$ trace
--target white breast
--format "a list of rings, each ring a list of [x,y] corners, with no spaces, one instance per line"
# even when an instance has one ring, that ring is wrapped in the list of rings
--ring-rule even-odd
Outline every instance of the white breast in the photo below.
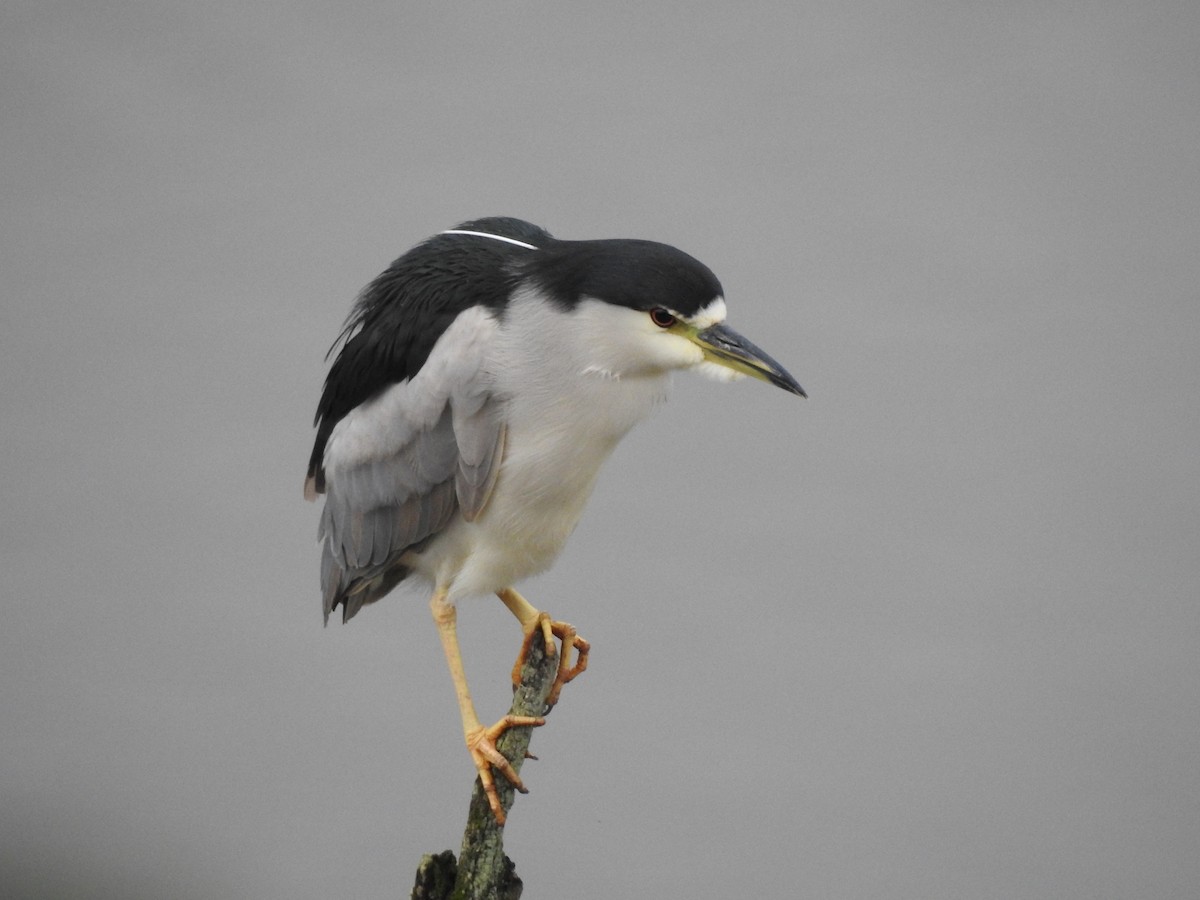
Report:
[[[495,591],[546,569],[556,558],[581,517],[602,465],[623,436],[665,398],[670,379],[665,371],[613,371],[611,353],[603,344],[614,336],[603,312],[595,325],[531,296],[517,297],[506,311],[487,369],[496,395],[506,397],[505,418],[507,430],[504,460],[494,491],[484,511],[473,523],[458,518],[419,554],[409,554],[405,561],[432,580],[449,588],[449,600]],[[631,310],[619,310],[614,315],[633,315]]]

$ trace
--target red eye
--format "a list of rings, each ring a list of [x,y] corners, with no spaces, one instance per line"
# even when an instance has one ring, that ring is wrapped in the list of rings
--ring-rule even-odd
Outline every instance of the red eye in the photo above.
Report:
[[[666,310],[660,307],[656,307],[649,311],[649,315],[653,323],[657,326],[664,329],[669,328],[677,322],[676,317]]]

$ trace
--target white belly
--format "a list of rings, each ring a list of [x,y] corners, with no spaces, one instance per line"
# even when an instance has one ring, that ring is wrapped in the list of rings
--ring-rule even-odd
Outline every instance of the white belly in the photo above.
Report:
[[[560,381],[552,397],[525,396],[507,407],[507,434],[504,460],[492,495],[482,514],[472,523],[458,517],[419,554],[409,554],[404,561],[435,584],[447,587],[450,603],[467,596],[491,593],[550,567],[579,521],[603,464],[621,438],[665,397],[669,379],[662,375],[615,380],[596,374],[574,380],[567,391]]]

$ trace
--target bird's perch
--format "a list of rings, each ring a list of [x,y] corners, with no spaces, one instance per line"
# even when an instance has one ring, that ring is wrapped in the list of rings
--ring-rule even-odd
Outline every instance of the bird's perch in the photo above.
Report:
[[[476,777],[460,854],[457,862],[451,850],[425,856],[420,863],[411,897],[415,900],[516,900],[521,896],[522,882],[516,875],[514,864],[503,854],[503,826],[497,825],[480,782]],[[542,715],[557,672],[557,658],[546,655],[541,641],[533,640],[521,673],[521,683],[514,696],[510,714],[528,716]],[[514,727],[505,732],[497,743],[497,747],[519,772],[525,758],[533,731],[533,727]],[[502,807],[507,815],[513,804],[515,791],[503,776],[497,772],[496,783]]]

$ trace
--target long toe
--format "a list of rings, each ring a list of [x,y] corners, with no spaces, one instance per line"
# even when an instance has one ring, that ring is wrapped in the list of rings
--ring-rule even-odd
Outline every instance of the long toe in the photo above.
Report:
[[[507,715],[493,725],[487,728],[480,726],[466,735],[467,746],[477,770],[494,817],[499,825],[505,824],[505,816],[496,786],[493,770],[498,770],[513,786],[518,792],[527,793],[525,786],[513,766],[497,748],[496,743],[500,736],[510,728],[524,726],[533,727],[545,724],[544,718],[538,717]]]
[[[576,633],[569,625],[565,627],[570,630],[562,635],[563,648],[559,658],[558,669],[555,680],[547,699],[547,706],[552,708],[557,702],[563,686],[587,670],[590,648],[590,643]],[[573,666],[570,661],[572,647],[575,652],[575,661]]]
[[[540,612],[537,618],[526,627],[522,646],[512,670],[512,679],[514,692],[521,682],[521,673],[533,641],[540,633],[546,642],[546,655],[558,657],[558,672],[547,701],[547,708],[553,707],[557,703],[562,687],[587,669],[590,643],[578,635],[574,627],[568,623],[554,620],[546,612]],[[561,643],[561,651],[554,643],[555,636]]]

